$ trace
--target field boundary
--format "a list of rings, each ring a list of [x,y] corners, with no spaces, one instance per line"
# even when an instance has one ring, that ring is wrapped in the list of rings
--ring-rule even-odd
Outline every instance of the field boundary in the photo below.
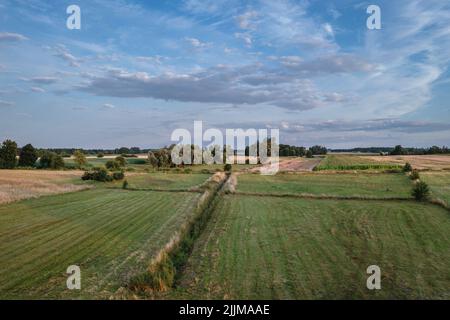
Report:
[[[387,198],[379,197],[353,196],[324,195],[306,194],[300,194],[278,193],[279,194],[273,193],[264,193],[242,192],[238,191],[231,194],[237,195],[252,196],[258,196],[262,197],[267,196],[271,197],[288,198],[311,199],[315,199],[322,200],[320,199],[339,200],[358,200],[389,201],[414,201],[414,197],[385,197]]]

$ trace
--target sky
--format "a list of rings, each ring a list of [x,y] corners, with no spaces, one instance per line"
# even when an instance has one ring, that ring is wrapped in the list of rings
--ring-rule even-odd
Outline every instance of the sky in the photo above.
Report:
[[[402,145],[413,147],[450,146],[450,1],[437,0],[356,1],[290,0],[256,0],[250,1],[220,0],[160,0],[156,1],[120,0],[60,1],[27,0],[0,0],[0,140],[13,139],[20,145],[31,143],[38,147],[113,148],[123,146],[149,148],[169,145],[172,131],[178,128],[193,130],[194,121],[203,121],[205,128],[231,129],[244,128],[279,128],[281,143],[308,146],[319,144],[331,148],[341,148]],[[66,8],[74,4],[81,9],[81,29],[68,29]],[[366,10],[372,4],[380,6],[381,30],[368,30],[366,22],[370,15]]]

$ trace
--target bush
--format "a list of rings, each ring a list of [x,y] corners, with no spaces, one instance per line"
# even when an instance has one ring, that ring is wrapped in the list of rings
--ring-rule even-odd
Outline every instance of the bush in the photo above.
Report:
[[[232,170],[232,165],[230,164],[225,164],[224,169],[225,172],[231,172]]]
[[[102,153],[98,153],[97,156],[97,158],[103,158],[104,156],[104,154]]]
[[[122,189],[127,189],[128,187],[128,181],[126,180],[124,180],[122,184]]]
[[[109,160],[105,163],[105,167],[110,170],[115,171],[120,170],[121,166],[120,165],[117,161],[113,160]]]
[[[121,167],[125,167],[127,162],[124,156],[119,156],[115,158],[115,160],[119,165]]]
[[[112,175],[113,179],[116,180],[120,180],[124,179],[125,176],[123,171],[119,171],[117,172],[113,172]]]
[[[85,172],[82,177],[82,180],[93,180],[103,182],[109,182],[113,180],[113,178],[108,172],[105,168],[94,168],[93,170]]]
[[[419,172],[416,170],[412,170],[411,175],[410,173],[410,178],[413,180],[418,180],[420,179]]]
[[[404,166],[403,169],[404,172],[411,172],[413,170],[411,164],[407,162]]]
[[[311,150],[307,150],[306,153],[306,157],[309,158],[313,158],[313,154]]]
[[[412,193],[412,194],[417,201],[423,201],[428,199],[430,194],[429,188],[427,184],[426,183],[422,181],[418,181],[413,188]]]

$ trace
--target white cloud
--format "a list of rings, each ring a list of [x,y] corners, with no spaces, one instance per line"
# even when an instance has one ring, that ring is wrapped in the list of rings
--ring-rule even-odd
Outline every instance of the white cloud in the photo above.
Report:
[[[236,17],[237,25],[238,23],[239,28],[246,30],[252,30],[256,29],[256,23],[255,19],[258,17],[258,13],[255,11],[248,11],[243,14]]]
[[[45,90],[43,88],[37,87],[31,87],[31,90],[34,92],[41,93],[45,93]]]
[[[1,32],[0,33],[0,42],[14,42],[28,40],[28,38],[22,35],[17,33]]]
[[[186,37],[183,39],[190,44],[194,49],[202,49],[212,46],[210,45],[212,44],[203,42],[196,38]]]
[[[105,109],[115,109],[115,106],[111,104],[107,103],[105,103],[102,107]]]
[[[242,39],[245,43],[247,47],[249,47],[251,46],[253,42],[252,37],[249,33],[235,33],[234,36],[238,39]]]

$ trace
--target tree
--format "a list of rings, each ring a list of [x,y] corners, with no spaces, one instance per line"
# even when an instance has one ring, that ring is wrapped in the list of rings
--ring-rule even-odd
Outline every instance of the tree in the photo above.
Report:
[[[327,148],[322,146],[316,145],[309,148],[313,155],[323,155],[327,154]]]
[[[429,196],[430,193],[428,185],[424,182],[422,181],[420,181],[416,183],[412,191],[412,194],[417,201],[421,201],[426,200],[430,197]]]
[[[39,164],[41,168],[55,169],[59,169],[64,168],[64,162],[63,158],[59,155],[53,152],[48,151],[44,151],[41,156],[39,160]]]
[[[398,146],[395,146],[393,150],[390,153],[390,155],[403,155],[407,154],[407,151],[400,145],[396,145]]]
[[[126,160],[123,156],[119,156],[115,158],[115,160],[119,165],[121,167],[125,167],[126,165]]]
[[[74,159],[74,161],[79,168],[80,168],[86,165],[87,164],[87,160],[85,155],[84,154],[81,150],[76,150],[73,155]]]
[[[307,150],[306,153],[306,157],[309,158],[313,158],[313,154],[311,150]]]
[[[35,164],[38,158],[37,152],[35,148],[30,144],[27,144],[22,148],[20,152],[19,161],[18,165],[24,167],[31,167],[35,166]]]
[[[3,142],[1,147],[0,150],[0,168],[7,169],[12,169],[16,167],[17,163],[17,158],[16,160],[17,152],[17,144],[13,141],[8,139]]]
[[[413,169],[410,163],[408,162],[406,163],[405,164],[403,168],[403,172],[411,172]]]
[[[98,153],[97,156],[97,158],[103,158],[104,156],[104,154],[102,153]]]

